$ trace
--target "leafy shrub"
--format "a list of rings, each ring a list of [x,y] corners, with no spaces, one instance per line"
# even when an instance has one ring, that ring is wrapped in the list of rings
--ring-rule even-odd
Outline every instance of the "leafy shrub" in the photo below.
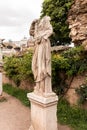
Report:
[[[21,81],[25,79],[30,80],[28,81],[33,82],[33,76],[31,68],[31,65],[32,53],[30,50],[29,52],[23,55],[23,57],[13,57],[15,56],[11,57],[5,57],[4,62],[4,69],[6,72],[7,76],[13,80],[16,84],[18,86],[19,86]]]
[[[65,71],[68,67],[69,69],[69,65],[67,61],[69,59],[62,57],[64,56],[62,56],[58,54],[52,54],[52,81],[53,91],[54,91],[59,95],[64,94],[64,88],[68,87],[67,86],[67,84],[65,82],[66,76],[66,72]]]
[[[84,73],[82,72],[87,71],[87,54],[85,54],[83,47],[79,46],[79,47],[72,48],[65,52],[60,54],[52,54],[52,82],[53,90],[59,95],[64,95],[64,94],[69,87],[67,83],[66,84],[66,80],[68,77],[75,76],[77,74]],[[17,86],[19,85],[21,81],[26,79],[30,81],[32,84],[34,81],[34,80],[31,68],[32,53],[30,50],[29,52],[24,54],[23,57],[11,57],[5,58],[4,69],[5,70],[7,75],[12,79],[13,79]]]
[[[31,68],[32,54],[32,53],[30,50],[29,52],[24,54],[24,55],[21,59],[21,61],[19,67],[19,71],[20,79],[23,80],[27,79],[27,81],[28,79],[31,83],[34,82],[34,80]]]
[[[80,87],[76,89],[77,94],[80,96],[79,101],[80,104],[82,104],[86,102],[87,100],[87,84],[84,84],[80,85]]]
[[[54,91],[59,95],[64,94],[69,87],[67,83],[66,84],[66,79],[69,79],[67,78],[72,77],[78,74],[80,74],[84,72],[85,71],[87,71],[87,53],[86,55],[82,46],[80,46],[78,47],[72,48],[67,51],[64,52],[60,54],[52,54],[52,82]],[[62,73],[62,77],[61,75]]]
[[[67,51],[65,51],[62,55],[63,57],[68,59],[67,62],[69,65],[69,66],[66,70],[66,74],[69,76],[75,75],[79,73],[84,72],[86,69],[87,71],[87,67],[84,68],[84,61],[85,59],[84,50],[82,46],[77,47],[73,48],[72,48]],[[85,63],[86,65],[87,63],[87,62]],[[81,69],[82,68],[84,69]]]
[[[4,65],[4,69],[6,72],[7,76],[13,80],[17,85],[17,87],[20,83],[19,69],[19,64],[21,59],[20,58],[12,57],[5,57],[4,62],[5,60]]]

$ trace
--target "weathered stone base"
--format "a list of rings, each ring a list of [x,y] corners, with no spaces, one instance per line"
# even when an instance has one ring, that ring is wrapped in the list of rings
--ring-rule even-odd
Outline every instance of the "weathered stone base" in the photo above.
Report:
[[[33,93],[30,93],[27,95],[29,99],[31,102],[31,125],[29,129],[30,130],[58,130],[57,125],[57,115],[56,117],[57,107],[58,97],[53,93],[47,97],[39,96]]]

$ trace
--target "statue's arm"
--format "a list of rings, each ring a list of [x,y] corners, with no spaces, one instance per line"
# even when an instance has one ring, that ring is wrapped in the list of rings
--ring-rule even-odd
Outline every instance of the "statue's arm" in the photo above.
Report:
[[[45,30],[44,31],[43,36],[41,36],[45,39],[48,39],[53,33],[53,29],[51,25]]]

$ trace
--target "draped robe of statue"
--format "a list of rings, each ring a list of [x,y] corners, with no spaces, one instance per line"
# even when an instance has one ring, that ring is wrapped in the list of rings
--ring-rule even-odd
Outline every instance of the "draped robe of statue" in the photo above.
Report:
[[[42,94],[45,93],[50,93],[52,92],[51,79],[51,49],[49,37],[52,35],[53,31],[52,27],[50,23],[50,17],[46,16],[41,19],[35,24],[34,37],[34,42],[35,46],[34,51],[32,62],[32,69],[34,76],[34,77],[36,84],[34,92]]]

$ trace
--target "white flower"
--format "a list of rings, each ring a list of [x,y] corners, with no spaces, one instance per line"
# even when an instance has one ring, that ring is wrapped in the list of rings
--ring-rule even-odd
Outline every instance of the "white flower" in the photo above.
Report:
[[[82,86],[81,84],[81,88],[84,88],[83,84]]]

